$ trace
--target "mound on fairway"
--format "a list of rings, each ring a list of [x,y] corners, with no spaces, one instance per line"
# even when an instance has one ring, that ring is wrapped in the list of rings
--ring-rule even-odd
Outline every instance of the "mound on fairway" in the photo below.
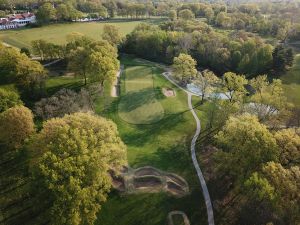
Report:
[[[120,102],[118,106],[119,116],[125,121],[129,123],[136,124],[151,124],[158,121],[163,118],[164,114],[164,110],[160,102],[156,99],[156,95],[153,86],[153,82],[152,71],[151,67],[141,66],[134,66],[125,69],[125,85],[120,86],[125,90],[121,90],[121,98]]]

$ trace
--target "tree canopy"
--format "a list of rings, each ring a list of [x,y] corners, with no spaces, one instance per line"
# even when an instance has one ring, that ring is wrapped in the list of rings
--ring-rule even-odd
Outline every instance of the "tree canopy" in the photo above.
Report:
[[[51,119],[43,124],[43,129],[33,138],[33,142],[29,147],[32,152],[37,152],[41,155],[34,169],[36,178],[41,186],[49,191],[49,198],[52,202],[50,207],[51,221],[52,224],[93,224],[96,218],[96,213],[100,210],[101,204],[106,200],[107,194],[111,187],[111,179],[108,171],[111,169],[118,169],[126,163],[126,148],[120,138],[115,124],[103,118],[87,113],[74,113],[76,114],[67,115],[62,118],[57,118]]]
[[[8,109],[0,114],[0,142],[4,144],[10,148],[19,148],[23,146],[24,141],[28,138],[33,134],[35,130],[35,126],[33,120],[33,115],[30,109],[23,106],[15,106]]]
[[[196,61],[189,55],[181,53],[177,58],[176,56],[174,59],[173,64],[173,68],[174,76],[178,79],[185,83],[187,83],[190,79],[195,77],[197,74],[196,65]]]

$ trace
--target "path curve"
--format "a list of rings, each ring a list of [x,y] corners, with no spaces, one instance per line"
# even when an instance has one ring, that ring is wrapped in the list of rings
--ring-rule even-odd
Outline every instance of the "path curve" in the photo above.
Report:
[[[205,202],[207,210],[208,220],[208,224],[210,225],[214,225],[214,221],[213,210],[211,201],[208,189],[206,184],[205,179],[199,165],[196,154],[195,150],[195,146],[197,139],[200,134],[201,128],[201,124],[199,119],[195,112],[193,107],[192,104],[192,94],[188,92],[188,104],[190,111],[191,111],[196,122],[196,131],[192,140],[191,145],[191,152],[192,160],[198,176],[202,189]]]
[[[201,123],[199,119],[194,110],[192,103],[192,97],[193,95],[197,96],[196,94],[185,89],[177,84],[176,81],[169,76],[165,73],[161,74],[173,84],[177,87],[184,91],[188,96],[188,106],[196,122],[196,131],[193,138],[191,142],[191,153],[193,164],[196,170],[198,178],[200,182],[202,189],[205,202],[207,211],[208,219],[208,224],[211,225],[215,225],[214,220],[213,209],[208,189],[206,184],[205,179],[201,170],[196,156],[195,147],[196,142],[200,134],[201,130]]]
[[[184,223],[186,225],[190,225],[190,222],[187,216],[184,212],[180,211],[171,211],[168,215],[168,221],[169,225],[174,225],[174,223],[172,217],[172,216],[177,215],[181,215],[183,217]]]

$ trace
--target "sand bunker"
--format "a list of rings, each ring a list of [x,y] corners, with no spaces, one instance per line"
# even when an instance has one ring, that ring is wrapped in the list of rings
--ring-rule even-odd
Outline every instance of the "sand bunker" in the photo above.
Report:
[[[113,180],[113,187],[121,192],[125,193],[148,192],[157,192],[164,191],[176,196],[180,197],[185,195],[189,192],[189,188],[187,182],[181,177],[175,174],[171,173],[167,173],[159,170],[153,167],[147,166],[136,169],[128,168],[121,171],[118,176],[115,173],[111,171],[110,174]]]
[[[176,96],[176,93],[173,89],[169,88],[163,88],[162,90],[163,94],[167,97],[172,97]]]

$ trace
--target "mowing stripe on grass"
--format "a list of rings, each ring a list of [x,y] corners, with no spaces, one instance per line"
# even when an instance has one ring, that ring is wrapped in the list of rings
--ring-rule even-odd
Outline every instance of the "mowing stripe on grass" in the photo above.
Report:
[[[123,83],[125,79],[125,84],[120,86],[126,89],[122,91],[121,98],[120,102],[118,106],[118,110],[120,118],[125,121],[132,124],[151,124],[157,122],[163,118],[164,114],[164,110],[162,106],[156,97],[155,88],[154,90],[153,72],[151,67],[143,66],[130,66],[125,69],[125,77]]]

